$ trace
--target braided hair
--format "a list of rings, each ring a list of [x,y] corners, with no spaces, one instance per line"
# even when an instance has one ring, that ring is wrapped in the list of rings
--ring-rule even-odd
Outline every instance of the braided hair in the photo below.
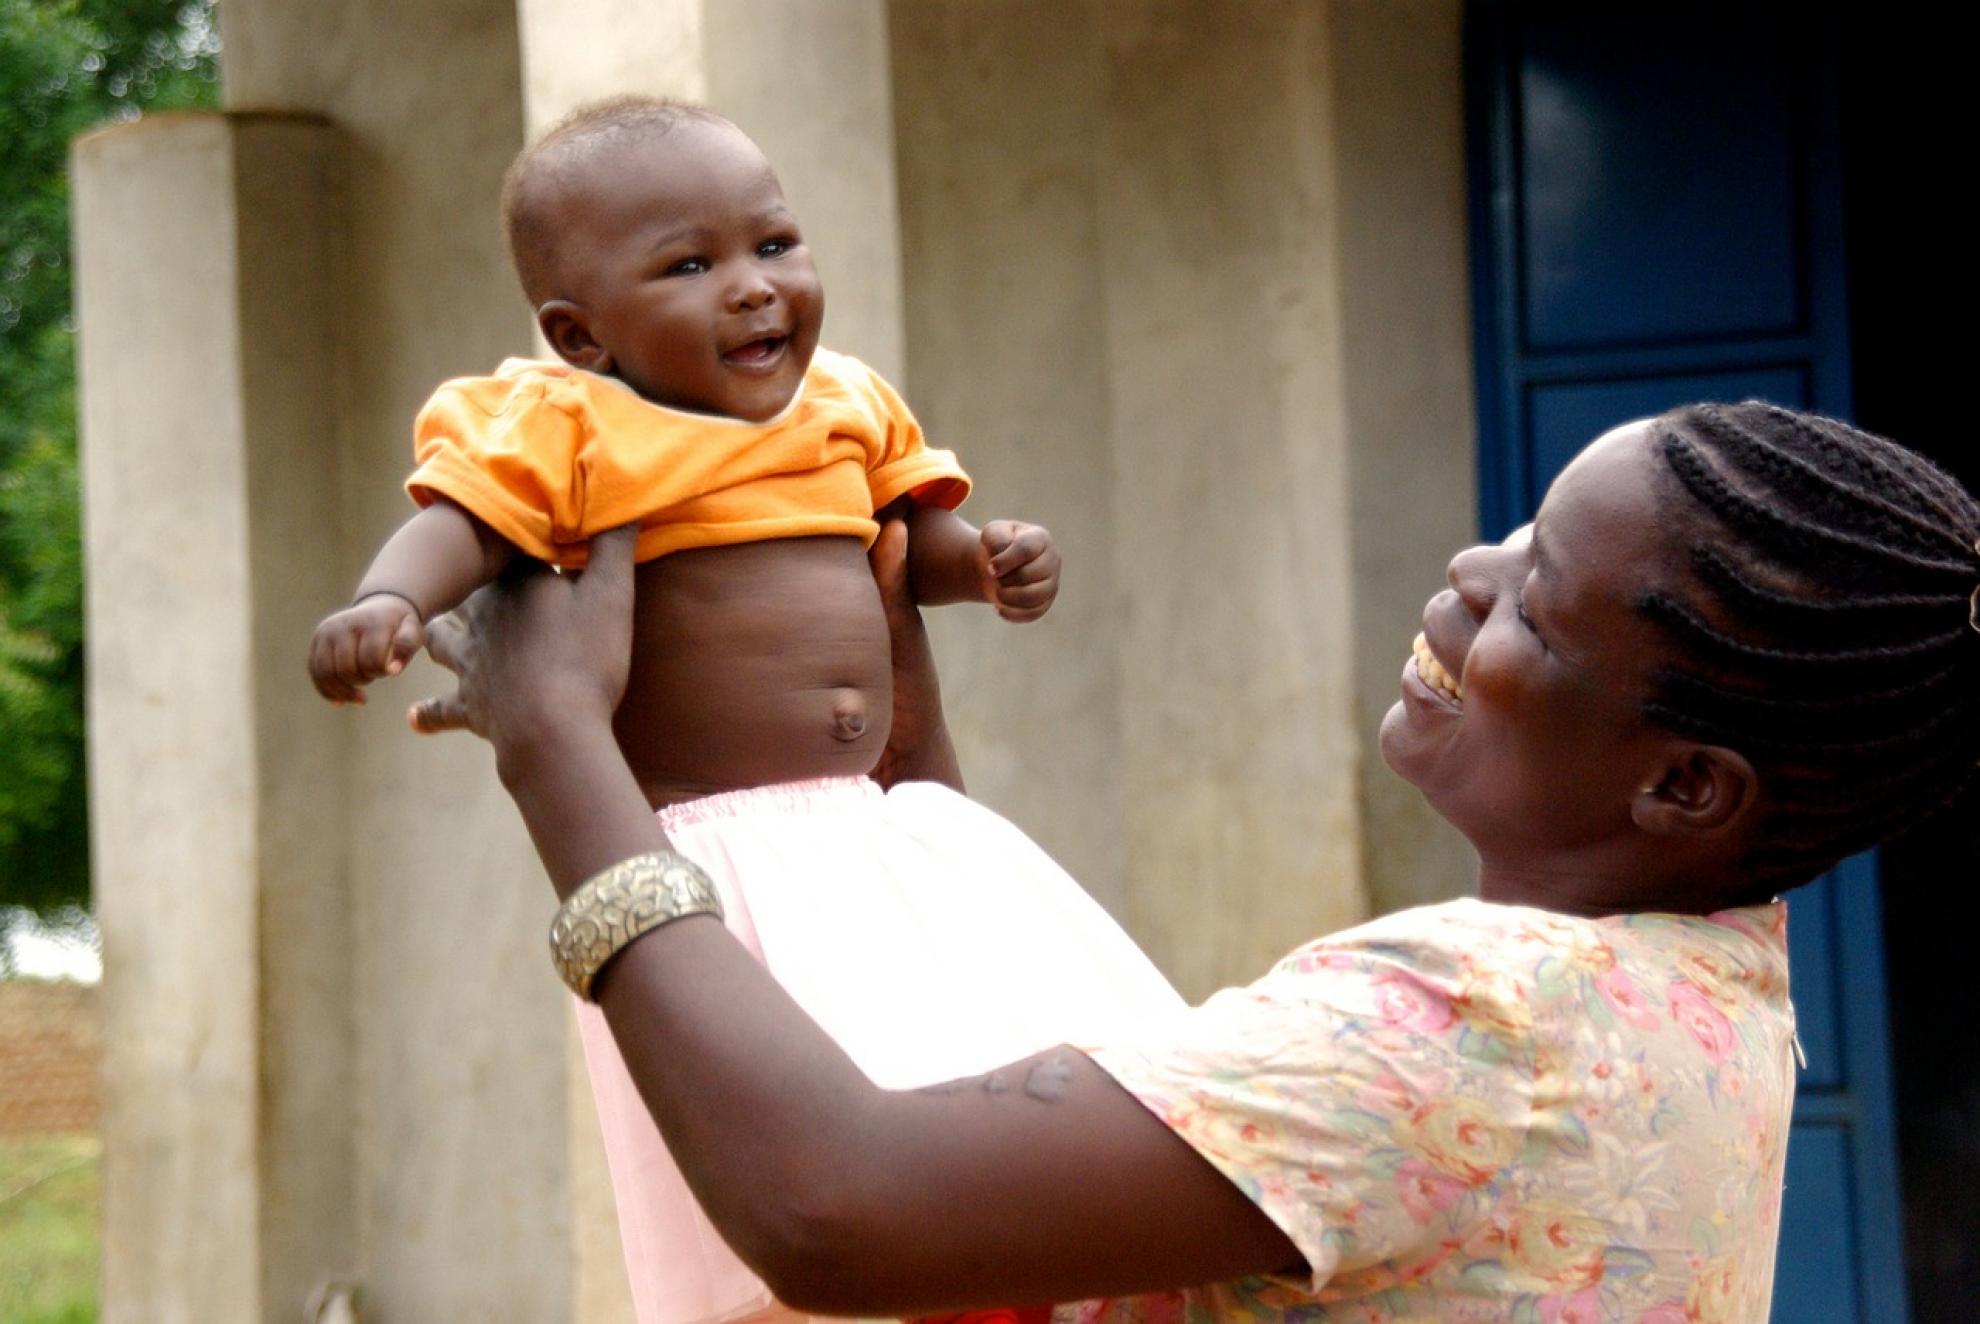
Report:
[[[1771,889],[1810,880],[1837,860],[1903,830],[1954,797],[1980,764],[1980,626],[1973,615],[1980,578],[1980,503],[1935,465],[1893,443],[1832,419],[1752,402],[1684,407],[1658,418],[1653,435],[1677,488],[1706,520],[1690,551],[1691,582],[1684,590],[1647,592],[1636,604],[1675,644],[1677,658],[1659,671],[1644,715],[1658,726],[1741,751],[1760,773],[1768,807],[1745,862]]]

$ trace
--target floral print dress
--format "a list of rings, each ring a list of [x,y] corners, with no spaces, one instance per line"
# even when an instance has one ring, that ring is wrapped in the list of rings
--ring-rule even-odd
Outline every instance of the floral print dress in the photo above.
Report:
[[[1302,1320],[1344,1324],[1510,1321],[1517,1324],[1751,1324],[1767,1319],[1793,1086],[1794,1018],[1788,998],[1785,906],[1780,902],[1702,917],[1648,914],[1589,919],[1468,900],[1405,911],[1297,949],[1254,985],[1223,991],[1146,1039],[1094,1050],[1096,1061],[1259,1205],[1301,1252],[1311,1273],[1059,1307],[1062,1321]]]

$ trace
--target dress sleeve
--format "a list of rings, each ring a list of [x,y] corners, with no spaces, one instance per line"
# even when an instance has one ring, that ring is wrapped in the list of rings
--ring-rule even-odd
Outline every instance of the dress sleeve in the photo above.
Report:
[[[869,465],[868,479],[874,510],[879,510],[903,495],[911,495],[918,503],[953,510],[965,501],[972,483],[953,451],[926,447],[921,427],[903,399],[883,378],[869,370],[865,374],[865,389],[880,425],[880,444]]]
[[[1298,1248],[1311,1270],[1311,1292],[1376,1292],[1430,1270],[1492,1208],[1496,1188],[1522,1148],[1531,1081],[1515,1016],[1472,1018],[1447,981],[1391,954],[1296,953],[1258,984],[1223,992],[1163,1027],[1147,1042],[1110,1045],[1090,1051],[1097,1063],[1261,1208]]]
[[[554,397],[547,382],[493,377],[461,379],[443,384],[421,411],[415,423],[415,471],[405,484],[408,492],[422,508],[443,496],[463,506],[523,552],[553,563],[582,539],[585,486],[584,456],[592,430],[583,412]]]

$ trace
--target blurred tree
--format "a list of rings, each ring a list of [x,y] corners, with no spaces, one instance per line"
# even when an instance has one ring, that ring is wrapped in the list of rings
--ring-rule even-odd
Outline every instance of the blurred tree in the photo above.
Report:
[[[88,901],[82,696],[82,562],[78,516],[75,387],[66,164],[71,138],[101,123],[131,119],[148,110],[216,105],[218,38],[210,0],[0,0],[0,939],[4,939],[9,905],[52,914]]]

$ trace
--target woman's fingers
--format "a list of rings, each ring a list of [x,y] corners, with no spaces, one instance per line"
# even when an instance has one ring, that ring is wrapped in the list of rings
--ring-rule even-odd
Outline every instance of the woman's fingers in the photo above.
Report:
[[[905,520],[891,519],[884,523],[869,553],[870,565],[885,608],[891,620],[904,610],[912,610],[913,604],[907,587],[906,554],[908,535]]]
[[[457,690],[454,694],[430,698],[413,704],[408,711],[408,722],[414,731],[424,734],[470,729],[469,712]]]
[[[426,628],[426,645],[428,653],[436,663],[457,674],[462,670],[461,653],[466,634],[465,626],[456,614],[449,613],[432,621]]]
[[[634,555],[639,528],[637,524],[628,524],[595,536],[591,541],[585,570],[579,575],[576,591],[583,599],[604,599],[608,604],[624,600],[629,602],[632,591]]]

